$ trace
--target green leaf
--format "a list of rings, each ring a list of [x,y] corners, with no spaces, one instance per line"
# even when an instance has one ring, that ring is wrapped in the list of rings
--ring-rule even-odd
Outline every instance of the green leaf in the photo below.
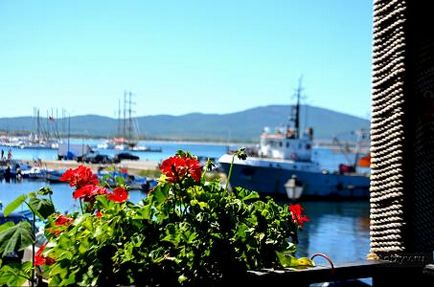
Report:
[[[30,199],[28,204],[35,213],[36,215],[42,219],[46,219],[50,215],[54,213],[55,209],[51,201],[47,199],[42,199],[34,197]]]
[[[297,266],[302,267],[314,267],[315,265],[316,264],[312,260],[307,257],[302,257],[297,259]]]
[[[153,199],[155,200],[157,205],[163,203],[166,199],[169,193],[168,194],[168,190],[169,189],[165,188],[158,187],[154,189],[154,190],[151,194]]]
[[[15,210],[27,199],[27,195],[23,194],[19,196],[14,200],[8,204],[4,210],[4,216],[7,216]]]
[[[36,192],[40,195],[52,195],[53,193],[52,189],[50,189],[52,188],[47,186],[45,187],[40,188],[38,192]]]
[[[125,186],[125,180],[124,178],[120,176],[116,176],[115,179],[115,180],[117,184],[117,186]]]
[[[53,264],[49,270],[49,277],[55,277],[53,276],[58,275],[62,278],[65,278],[67,275],[68,270],[65,268],[60,264]]]
[[[298,263],[297,258],[293,256],[286,252],[276,252],[279,262],[281,265],[281,266],[286,268],[289,267],[294,267],[298,266]]]
[[[72,274],[68,274],[68,277],[64,278],[60,283],[59,285],[62,286],[67,286],[76,285],[73,283],[76,283],[75,275],[74,273]],[[51,284],[51,283],[50,281],[50,286]],[[56,286],[54,285],[52,285],[52,286]]]
[[[184,241],[189,244],[192,244],[194,241],[198,236],[198,234],[194,232],[187,231],[182,234],[183,238]]]
[[[178,282],[181,283],[188,279],[184,274],[180,275],[178,278]]]
[[[151,210],[152,206],[150,204],[146,204],[146,206],[145,204],[140,212],[141,216],[142,216],[141,218],[146,220],[150,220],[151,218]]]
[[[10,286],[23,286],[23,285],[27,280],[31,279],[31,262],[27,262],[23,264],[10,264],[3,266],[0,270],[0,285],[3,286],[3,285]]]
[[[31,277],[32,267],[33,269],[32,261],[26,261],[26,262],[21,264],[21,269],[24,273],[29,274],[29,278]]]
[[[255,200],[259,199],[260,197],[258,193],[241,187],[236,187],[235,190],[235,192],[239,198],[244,201]]]
[[[27,221],[22,221],[17,224],[7,229],[0,232],[0,248],[1,258],[15,251],[24,249],[33,243],[34,239],[34,235],[33,233],[31,224]]]
[[[201,202],[198,202],[200,209],[202,210],[209,207],[207,203],[205,202],[199,201]]]
[[[0,233],[4,230],[5,230],[15,225],[15,223],[11,221],[7,221],[9,222],[5,222],[4,224],[0,225]]]

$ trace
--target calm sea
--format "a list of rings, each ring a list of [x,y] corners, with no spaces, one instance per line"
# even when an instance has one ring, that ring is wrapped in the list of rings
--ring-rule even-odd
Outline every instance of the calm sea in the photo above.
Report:
[[[331,257],[335,263],[349,262],[365,259],[369,249],[369,201],[353,202],[327,202],[304,202],[303,205],[307,214],[311,218],[310,222],[306,223],[305,228],[300,234],[299,255],[304,256],[319,252],[325,253]],[[161,147],[163,152],[159,153],[147,152],[133,152],[143,160],[145,159],[159,161],[172,155],[179,149],[187,150],[198,156],[204,156],[216,158],[223,154],[227,149],[226,145],[181,143],[174,143],[151,141],[141,143],[154,148]],[[36,190],[48,183],[42,182],[32,182],[10,183],[0,182],[0,201],[5,205],[20,194]],[[349,163],[355,156],[348,157],[324,148],[315,148],[312,159],[319,161],[324,169],[331,171],[336,170],[339,163]],[[72,190],[64,184],[52,184],[54,192],[53,199],[58,209],[64,211],[69,211],[77,209],[77,203],[72,198]],[[56,159],[57,150],[40,150],[12,149],[13,158],[22,159]],[[138,192],[130,192],[130,200],[137,203],[145,194]],[[102,152],[113,155],[117,152],[113,150],[106,150]],[[96,145],[99,141],[88,142],[92,145]],[[74,143],[82,143],[78,139]]]

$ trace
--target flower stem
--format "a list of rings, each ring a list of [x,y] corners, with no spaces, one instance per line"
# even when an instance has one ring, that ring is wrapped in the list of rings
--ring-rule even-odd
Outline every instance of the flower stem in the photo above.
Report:
[[[34,287],[35,281],[35,256],[36,252],[35,248],[36,238],[35,229],[36,229],[35,225],[36,217],[35,211],[33,209],[27,201],[24,201],[24,202],[28,207],[32,213],[32,231],[34,239],[33,238],[32,247],[32,267],[31,282],[31,286]]]
[[[232,172],[234,161],[236,155],[235,153],[232,157],[231,164],[229,170],[226,184],[225,188],[225,192],[228,192],[228,189],[232,173]]]
[[[32,243],[32,273],[31,278],[32,276],[31,285],[33,287],[35,286],[35,256],[36,252],[35,247],[36,242],[35,225],[36,217],[35,219],[35,214],[36,213],[32,212],[33,216],[32,217],[32,228],[34,235],[35,238]]]
[[[83,204],[82,203],[81,199],[80,197],[79,201],[81,213],[84,214]]]
[[[52,199],[52,195],[51,194],[47,194],[49,195],[49,199],[53,207],[55,206],[53,200]]]

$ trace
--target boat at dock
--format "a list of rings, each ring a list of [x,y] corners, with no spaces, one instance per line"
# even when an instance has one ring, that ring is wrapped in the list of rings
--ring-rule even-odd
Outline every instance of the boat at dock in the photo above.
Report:
[[[319,163],[312,160],[313,134],[313,129],[310,128],[300,134],[299,117],[301,86],[301,81],[296,93],[297,103],[293,108],[291,120],[294,124],[271,131],[266,128],[260,137],[259,147],[246,160],[234,159],[230,184],[234,187],[238,186],[257,191],[262,194],[278,197],[290,197],[290,199],[306,198],[333,199],[362,199],[369,197],[370,180],[368,175],[356,172],[356,165],[348,165],[340,164],[338,172],[330,172],[322,169]],[[219,163],[227,175],[229,171],[233,155],[228,153],[219,158]]]
[[[148,152],[162,152],[162,148],[161,147],[157,147],[143,146],[136,146],[130,149],[131,151]]]
[[[130,140],[123,137],[120,137],[116,138],[116,137],[111,140],[105,140],[104,142],[97,145],[97,149],[102,150],[114,150],[125,151],[146,152],[162,152],[162,148],[160,147],[155,147],[139,145],[136,141]]]

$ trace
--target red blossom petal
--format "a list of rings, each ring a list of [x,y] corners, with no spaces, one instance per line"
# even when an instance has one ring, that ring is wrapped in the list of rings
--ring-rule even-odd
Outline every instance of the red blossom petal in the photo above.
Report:
[[[174,183],[175,183],[181,180],[187,172],[187,167],[186,167],[184,159],[180,157],[176,156],[167,159],[163,161],[160,167],[161,172],[166,175],[168,181]]]
[[[45,258],[40,256],[35,255],[34,260],[34,266],[41,266],[45,264]]]
[[[188,164],[188,169],[191,176],[196,182],[199,182],[201,178],[201,172],[202,172],[200,164],[198,160],[196,159],[191,158],[187,158],[186,160],[187,166]]]
[[[45,257],[45,265],[51,265],[55,263],[55,259],[49,257]]]
[[[160,169],[167,179],[167,181],[174,183],[178,182],[184,179],[188,174],[197,182],[199,182],[201,177],[201,169],[200,164],[198,160],[193,158],[175,156],[167,159],[162,162]]]
[[[304,223],[310,220],[309,217],[303,214],[303,209],[301,205],[299,204],[293,204],[289,206],[289,211],[291,212],[292,218],[292,219],[298,226],[303,227]]]
[[[126,201],[128,198],[128,193],[125,189],[121,187],[118,187],[113,190],[113,193],[108,195],[108,200],[113,201],[118,203],[122,203]]]
[[[47,243],[43,243],[45,244],[42,244],[36,253],[34,259],[34,266],[49,265],[51,265],[55,263],[55,260],[52,258],[43,256],[42,254],[46,247]]]
[[[96,186],[92,185],[86,185],[78,189],[73,192],[73,198],[76,199],[83,198],[89,196],[91,196],[96,188]]]
[[[100,218],[104,215],[98,210],[97,210],[95,216],[99,218]]]
[[[93,192],[96,195],[103,195],[108,193],[108,190],[105,188],[101,186],[95,186],[95,188]]]
[[[82,198],[86,201],[91,201],[94,197],[98,195],[107,194],[107,190],[103,187],[90,184],[82,187],[78,189],[73,192],[73,198],[76,199]]]
[[[55,221],[55,225],[57,226],[61,226],[68,225],[72,223],[74,219],[66,216],[62,214],[58,216]]]
[[[68,182],[70,186],[74,186],[75,184],[74,177],[75,179],[75,174],[76,174],[74,170],[70,169],[69,169],[65,172],[64,172],[60,178],[60,181],[63,181]]]
[[[71,187],[75,187],[80,188],[86,185],[93,184],[95,185],[99,183],[97,176],[93,174],[91,168],[86,166],[81,165],[74,169],[69,169],[61,176],[60,180],[68,182]]]
[[[43,243],[45,244],[42,244],[36,253],[36,256],[41,256],[46,247],[47,243]]]

